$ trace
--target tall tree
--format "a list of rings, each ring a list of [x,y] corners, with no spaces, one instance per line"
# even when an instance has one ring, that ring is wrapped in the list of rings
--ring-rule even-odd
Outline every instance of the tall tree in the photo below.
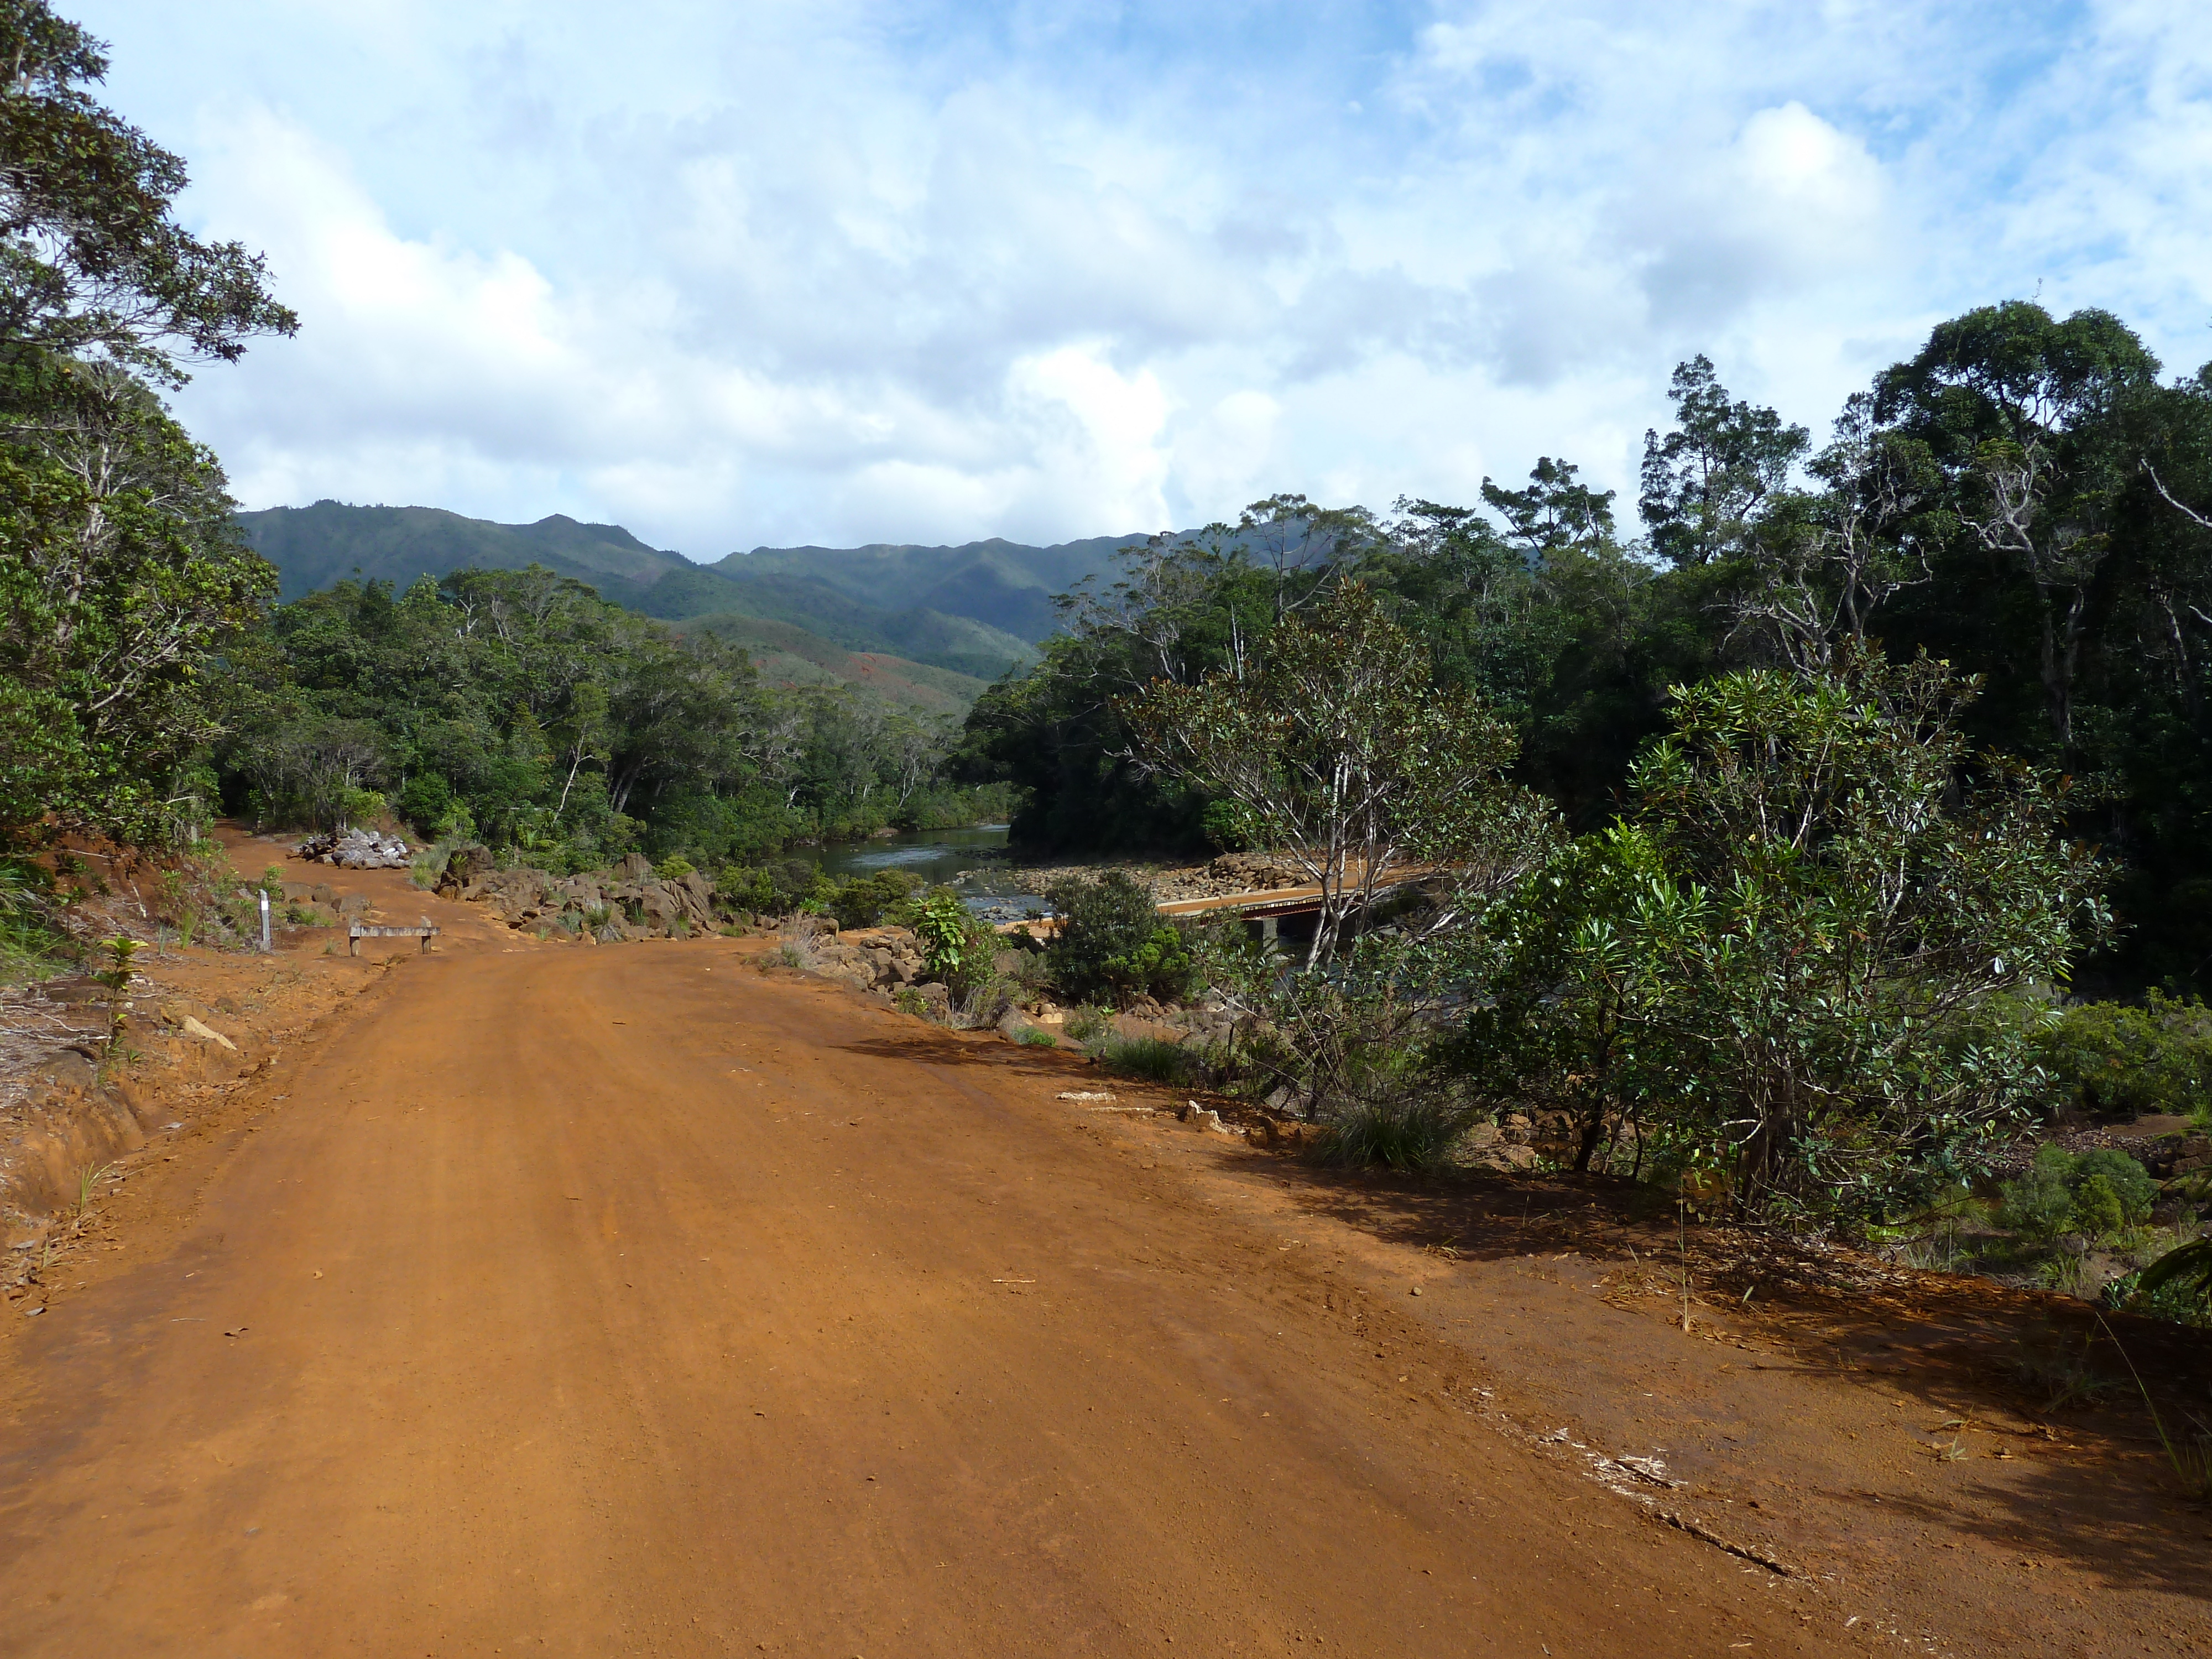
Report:
[[[2116,418],[2129,398],[2154,388],[2159,364],[2132,331],[2108,312],[2086,309],[2060,321],[2033,302],[2013,301],[1974,311],[1937,326],[1919,354],[1881,375],[1875,389],[1875,414],[1920,441],[1947,476],[1958,521],[1990,567],[2018,580],[2032,608],[2039,678],[2057,756],[2069,764],[2075,747],[2075,694],[2099,605],[2107,597],[2114,570],[2113,507],[2136,471]]]
[[[0,835],[18,835],[42,822],[158,836],[196,809],[179,770],[216,726],[206,674],[213,651],[249,621],[274,589],[274,574],[238,538],[220,465],[170,418],[146,383],[179,384],[186,360],[235,360],[252,335],[292,332],[296,319],[265,292],[261,261],[234,244],[205,244],[182,229],[171,211],[186,178],[181,162],[96,102],[86,88],[106,74],[105,48],[39,0],[0,0]]]
[[[1655,430],[1646,432],[1638,506],[1656,551],[1677,568],[1705,564],[1738,550],[1762,504],[1786,486],[1791,470],[1810,447],[1810,434],[1804,427],[1784,423],[1777,410],[1729,398],[1710,359],[1701,354],[1675,369],[1668,395],[1676,409],[1676,428],[1663,438]]]
[[[1254,843],[1279,849],[1320,890],[1320,914],[1306,964],[1328,961],[1345,927],[1407,863],[1441,866],[1487,884],[1541,849],[1547,818],[1533,799],[1504,780],[1516,745],[1513,730],[1465,691],[1437,688],[1430,656],[1415,636],[1389,621],[1371,592],[1354,582],[1310,615],[1289,617],[1268,635],[1261,658],[1245,671],[1218,670],[1192,686],[1161,680],[1132,704],[1129,714],[1145,756],[1215,798],[1235,805]]]

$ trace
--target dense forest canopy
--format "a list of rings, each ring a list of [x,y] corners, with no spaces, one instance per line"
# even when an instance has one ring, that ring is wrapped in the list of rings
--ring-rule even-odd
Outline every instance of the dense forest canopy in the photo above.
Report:
[[[1478,508],[1402,500],[1388,518],[1279,496],[1196,537],[1157,541],[1125,556],[1117,580],[1081,586],[1062,601],[1064,626],[1035,672],[1003,679],[978,703],[962,739],[963,775],[1019,785],[1018,839],[1049,848],[1201,846],[1234,830],[1186,781],[1145,765],[1127,710],[1155,679],[1186,684],[1240,663],[1271,628],[1355,578],[1425,641],[1434,685],[1474,691],[1519,730],[1518,779],[1556,802],[1575,830],[1595,829],[1619,811],[1635,756],[1666,725],[1669,689],[1747,667],[1830,672],[1845,651],[1869,647],[1903,663],[1923,653],[1981,683],[1962,720],[1974,743],[2021,757],[2067,780],[2068,825],[2118,866],[2119,942],[2092,967],[2093,978],[2200,988],[2212,974],[2212,733],[2205,706],[2212,639],[2212,371],[2172,380],[2125,324],[2100,310],[2062,318],[2016,301],[1978,310],[1936,327],[1922,350],[1848,401],[1825,446],[1777,412],[1733,398],[1704,356],[1675,371],[1673,427],[1646,434],[1635,537],[1571,461],[1540,457],[1519,489],[1485,480]]]
[[[720,864],[750,861],[796,839],[867,832],[882,825],[969,821],[1003,793],[947,787],[940,775],[952,727],[839,688],[764,688],[745,653],[707,632],[684,635],[601,599],[584,583],[538,569],[459,571],[394,595],[387,584],[345,582],[276,610],[237,650],[229,683],[234,726],[216,750],[232,805],[259,821],[333,825],[393,810],[426,836],[482,837],[548,867],[592,868],[635,849]]]

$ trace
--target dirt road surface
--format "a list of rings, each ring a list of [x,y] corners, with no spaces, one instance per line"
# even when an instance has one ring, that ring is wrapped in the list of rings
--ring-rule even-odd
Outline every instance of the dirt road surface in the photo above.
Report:
[[[465,950],[398,964],[323,1042],[287,1056],[234,1132],[184,1156],[141,1251],[34,1322],[12,1346],[0,1468],[0,1653],[10,1655],[1620,1655],[1830,1652],[1858,1644],[1833,1601],[1647,1518],[1565,1463],[1545,1461],[1468,1409],[1481,1378],[1390,1299],[1407,1291],[1279,1242],[1194,1178],[1194,1138],[1058,1099],[1096,1079],[1068,1057],[943,1034],[817,981],[754,971],[735,940],[602,948]]]

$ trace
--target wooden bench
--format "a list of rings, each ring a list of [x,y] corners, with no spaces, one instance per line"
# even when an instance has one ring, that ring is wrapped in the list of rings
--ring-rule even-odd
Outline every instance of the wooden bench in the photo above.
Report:
[[[441,929],[427,922],[419,926],[397,926],[371,925],[355,921],[349,927],[349,955],[357,957],[359,953],[359,941],[365,938],[420,938],[422,952],[428,952],[430,938],[439,935]]]

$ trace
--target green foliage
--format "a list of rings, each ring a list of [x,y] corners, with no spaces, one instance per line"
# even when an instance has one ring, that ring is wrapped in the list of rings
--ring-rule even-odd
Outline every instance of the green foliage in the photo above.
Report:
[[[1448,1024],[1450,1011],[1463,1001],[1461,953],[1450,936],[1407,937],[1372,934],[1358,939],[1328,969],[1285,972],[1281,960],[1253,942],[1216,933],[1203,941],[1210,984],[1245,1026],[1241,1048],[1229,1055],[1249,1091],[1266,1096],[1322,1126],[1321,1146],[1328,1157],[1424,1167],[1455,1141],[1478,1114],[1481,1103],[1462,1071]]]
[[[906,904],[922,883],[910,873],[891,868],[863,876],[856,875],[834,884],[823,882],[818,896],[841,927],[871,927],[889,921],[902,921]]]
[[[2074,1224],[2073,1158],[2057,1146],[2048,1145],[2039,1147],[2029,1170],[2020,1178],[2004,1184],[1997,1218],[2001,1227],[2047,1243],[2070,1230]]]
[[[1176,1087],[1196,1086],[1205,1079],[1205,1056],[1191,1047],[1155,1037],[1122,1036],[1109,1030],[1087,1041],[1090,1051],[1101,1065],[1114,1072]]]
[[[1235,800],[1216,800],[1208,802],[1200,815],[1200,829],[1208,845],[1221,851],[1249,850],[1258,846],[1262,832],[1248,807]]]
[[[2117,1219],[2106,1227],[2084,1227],[2085,1231],[2106,1234],[2148,1223],[2158,1194],[2158,1184],[2135,1158],[2114,1148],[2095,1148],[2078,1156],[2071,1173],[2077,1204],[2086,1213],[2090,1185],[2096,1182],[2100,1189],[2100,1217],[2107,1201]]]
[[[1286,617],[1267,636],[1258,662],[1208,674],[1194,686],[1161,679],[1127,708],[1143,751],[1196,789],[1240,807],[1247,836],[1279,853],[1322,890],[1308,964],[1327,962],[1348,921],[1365,907],[1389,873],[1406,862],[1512,871],[1542,852],[1549,816],[1534,797],[1503,780],[1517,747],[1512,729],[1468,692],[1435,686],[1429,654],[1415,635],[1387,618],[1376,597],[1361,583],[1338,588],[1310,617]]]
[[[782,915],[790,913],[813,890],[818,877],[817,866],[803,860],[788,860],[757,868],[734,865],[724,866],[716,879],[716,898],[728,906],[758,915]]]
[[[2199,1000],[2172,999],[2154,989],[2148,992],[2142,1007],[2105,1001],[2069,1007],[2037,1038],[2038,1056],[2051,1079],[2055,1101],[2104,1116],[2135,1116],[2151,1114],[2191,1115],[2212,1104],[2212,1012]]]
[[[1495,1004],[1470,1020],[1465,1056],[1478,1074],[1491,1063],[1577,1105],[1590,1125],[1613,1109],[1640,1117],[1681,1164],[1723,1182],[1740,1212],[1798,1212],[1876,1218],[1969,1173],[2000,1128],[2021,1115],[2036,1080],[2020,990],[2063,976],[2072,944],[2104,925],[2095,861],[2059,840],[2059,796],[2036,774],[1968,749],[1954,721],[1972,690],[1932,662],[1897,667],[1856,655],[1834,676],[1737,673],[1677,692],[1674,735],[1652,747],[1632,774],[1632,817],[1522,889],[1487,921]]]
[[[2003,1185],[1997,1219],[2003,1228],[2047,1243],[2069,1232],[2107,1238],[2148,1222],[2157,1195],[2157,1184],[2135,1159],[2114,1149],[2099,1148],[2076,1157],[2054,1143],[2039,1146],[2029,1170],[2021,1177]]]
[[[346,581],[277,609],[238,660],[235,684],[240,729],[218,751],[229,802],[266,823],[328,824],[368,815],[388,799],[424,836],[476,836],[556,872],[603,866],[634,850],[694,867],[758,867],[796,838],[870,832],[892,821],[960,822],[977,798],[945,787],[943,730],[847,691],[766,689],[744,652],[709,633],[684,635],[605,601],[584,584],[536,567],[520,570],[463,569],[395,594],[386,584]]]
[[[21,0],[0,15],[10,80],[0,112],[9,209],[0,231],[0,835],[22,838],[40,823],[114,833],[137,842],[175,839],[208,810],[194,787],[194,751],[221,727],[221,702],[209,672],[216,653],[247,625],[274,586],[273,573],[239,541],[221,467],[173,421],[146,382],[179,384],[182,358],[235,359],[252,334],[291,331],[295,319],[264,291],[261,261],[234,244],[206,244],[185,233],[170,211],[185,181],[182,163],[94,101],[84,88],[106,71],[102,46],[37,0]]]
[[[0,857],[0,980],[43,978],[56,971],[70,949],[70,940],[56,923],[52,877],[42,866],[27,859]]]
[[[1023,1046],[1041,1047],[1058,1047],[1057,1038],[1050,1032],[1039,1028],[1031,1027],[1024,1029],[1018,1033],[1017,1042]]]
[[[696,866],[687,859],[677,854],[672,854],[658,860],[654,866],[654,875],[665,881],[676,881],[694,872]]]
[[[945,980],[962,969],[971,945],[973,915],[957,893],[940,888],[911,908],[908,921],[922,950],[926,970],[933,978]]]
[[[100,947],[107,959],[107,966],[91,975],[94,981],[106,991],[109,1013],[111,1046],[121,1042],[129,1021],[125,1005],[133,970],[131,963],[141,942],[126,937],[114,937],[100,940]]]
[[[2092,1237],[2108,1237],[2119,1232],[2127,1222],[2121,1195],[2108,1177],[2101,1174],[2092,1176],[2082,1182],[2074,1195],[2075,1224],[2081,1231]]]
[[[1362,1101],[1328,1120],[1314,1144],[1313,1155],[1320,1162],[1359,1166],[1379,1164],[1412,1172],[1437,1167],[1467,1130],[1468,1114],[1450,1098],[1432,1095],[1419,1095],[1401,1099]]]
[[[1067,999],[1118,1006],[1142,994],[1170,1001],[1189,994],[1196,969],[1186,939],[1174,925],[1159,917],[1151,890],[1123,872],[1114,869],[1096,881],[1065,880],[1049,886],[1046,896],[1060,922],[1045,951],[1053,983]]]
[[[2142,1270],[2135,1286],[2136,1296],[2152,1300],[2193,1316],[2190,1322],[2212,1322],[2212,1239],[2198,1239],[2169,1252]]]
[[[914,930],[924,957],[925,972],[932,978],[943,981],[955,1000],[965,1005],[997,981],[997,962],[1005,943],[993,927],[969,908],[956,891],[941,887],[918,899],[910,899],[898,908],[893,918]]]

